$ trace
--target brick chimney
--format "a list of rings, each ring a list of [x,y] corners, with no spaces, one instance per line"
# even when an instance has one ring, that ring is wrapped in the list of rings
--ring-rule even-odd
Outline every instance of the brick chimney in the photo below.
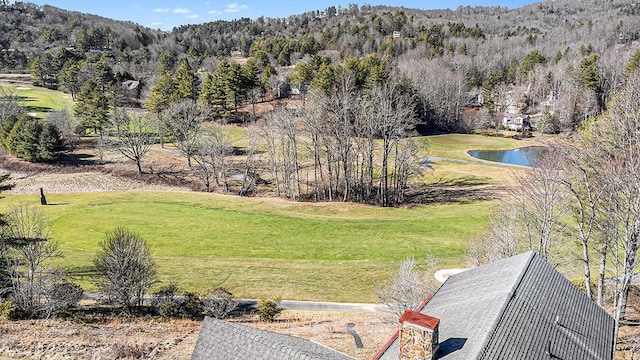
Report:
[[[399,360],[421,360],[434,359],[438,344],[438,329],[440,320],[436,318],[411,310],[407,310],[400,318],[400,326],[398,338],[399,340]]]

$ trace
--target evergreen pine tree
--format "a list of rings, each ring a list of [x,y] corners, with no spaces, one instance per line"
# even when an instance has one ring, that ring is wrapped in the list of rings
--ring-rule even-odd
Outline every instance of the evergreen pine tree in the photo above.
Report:
[[[197,94],[199,81],[198,77],[193,70],[186,59],[182,59],[179,64],[175,74],[176,84],[176,88],[171,100],[190,99],[194,100],[197,99]]]

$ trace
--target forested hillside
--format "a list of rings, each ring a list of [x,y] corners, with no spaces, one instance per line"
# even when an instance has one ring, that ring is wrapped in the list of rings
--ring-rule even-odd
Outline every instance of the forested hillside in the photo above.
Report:
[[[0,72],[32,72],[38,84],[76,93],[102,58],[114,74],[113,81],[137,80],[141,82],[139,96],[144,103],[150,90],[165,74],[175,71],[181,59],[187,59],[190,68],[199,73],[198,97],[206,81],[206,73],[213,73],[219,63],[234,54],[253,58],[254,84],[241,84],[239,101],[248,101],[248,92],[263,94],[287,85],[331,83],[338,66],[352,67],[361,83],[369,76],[407,78],[421,102],[420,120],[434,130],[471,130],[485,125],[477,117],[465,119],[460,111],[472,95],[483,94],[490,111],[501,111],[514,102],[522,112],[537,113],[542,103],[552,110],[540,126],[549,131],[570,130],[586,116],[603,110],[611,92],[620,82],[631,57],[639,48],[637,41],[640,29],[639,6],[620,0],[544,1],[519,9],[495,7],[461,7],[455,10],[422,11],[413,9],[351,5],[347,9],[332,7],[279,19],[264,18],[217,22],[179,27],[168,33],[147,29],[132,23],[113,21],[96,16],[18,2],[0,7]],[[289,66],[296,66],[294,73]]]

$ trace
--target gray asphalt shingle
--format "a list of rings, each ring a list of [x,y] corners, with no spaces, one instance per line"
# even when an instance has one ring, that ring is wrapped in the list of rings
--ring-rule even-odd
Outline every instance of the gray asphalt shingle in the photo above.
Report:
[[[353,358],[317,343],[307,340],[219,320],[207,317],[204,321],[191,360],[267,360],[271,359],[294,360],[318,360],[322,359],[331,360],[353,360]]]
[[[439,359],[545,359],[560,358],[568,360],[599,359],[613,359],[613,335],[614,323],[612,318],[535,253],[529,252],[451,276],[419,312],[440,319],[439,337],[440,341]],[[397,338],[378,359],[398,359]]]

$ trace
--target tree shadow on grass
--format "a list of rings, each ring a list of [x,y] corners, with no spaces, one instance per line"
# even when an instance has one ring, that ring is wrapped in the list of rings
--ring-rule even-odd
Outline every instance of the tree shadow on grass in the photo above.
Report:
[[[98,165],[98,163],[93,155],[85,154],[81,154],[70,153],[62,155],[59,162],[65,165],[78,166]]]
[[[80,281],[85,281],[89,282],[98,276],[99,274],[94,266],[73,266],[66,269],[69,275],[73,280]]]
[[[39,106],[27,106],[25,107],[28,113],[29,112],[38,112],[47,113],[51,111],[52,109],[51,107]]]
[[[455,178],[451,179],[443,177],[440,178],[435,182],[431,184],[437,186],[458,187],[475,186],[486,185],[490,185],[490,178],[486,177],[482,177],[476,176],[469,175],[459,178]]]
[[[411,192],[407,194],[409,203],[420,204],[466,204],[479,201],[487,201],[501,198],[506,190],[504,186],[494,186],[483,184],[473,184],[476,182],[454,181],[449,183],[438,182],[424,185],[418,188],[414,188]]]
[[[34,98],[25,96],[17,96],[16,99],[26,105],[23,107],[29,112],[49,112],[53,109],[51,107],[30,105],[29,103],[37,101]]]

